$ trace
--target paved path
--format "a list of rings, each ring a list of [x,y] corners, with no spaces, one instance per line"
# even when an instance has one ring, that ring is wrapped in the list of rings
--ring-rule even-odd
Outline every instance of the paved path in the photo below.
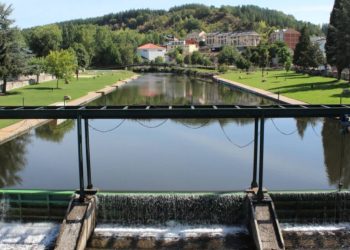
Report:
[[[281,102],[286,104],[299,105],[304,105],[308,103],[303,102],[290,98],[280,95],[279,96],[276,94],[268,91],[253,87],[240,83],[222,78],[217,76],[212,77],[217,81],[226,84],[231,85],[239,89],[261,96],[268,98],[277,102]]]
[[[17,137],[26,133],[31,129],[36,128],[45,124],[51,121],[46,119],[29,119],[27,120],[23,120],[7,127],[0,129],[0,145],[5,143]],[[68,106],[75,106],[84,105],[93,101],[99,98],[104,95],[108,94],[116,90],[116,88],[121,86],[129,82],[138,78],[140,76],[136,75],[128,79],[120,81],[110,86],[106,86],[106,87],[97,91],[91,92],[84,96],[77,99],[73,100],[66,104]],[[60,106],[64,104],[60,101],[59,103],[55,103],[49,106]]]

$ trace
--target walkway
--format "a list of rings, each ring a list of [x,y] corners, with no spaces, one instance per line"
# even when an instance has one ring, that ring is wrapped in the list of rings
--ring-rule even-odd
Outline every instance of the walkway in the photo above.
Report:
[[[17,137],[26,133],[30,130],[41,126],[49,122],[49,119],[30,119],[26,120],[23,120],[7,127],[0,129],[0,145],[12,140]],[[133,80],[137,79],[140,75],[136,75],[126,80],[119,81],[111,86],[107,86],[104,88],[94,92],[90,92],[86,95],[80,98],[73,100],[66,104],[68,106],[79,106],[84,105],[93,101],[116,90],[119,87]],[[52,106],[60,106],[64,103],[60,102],[49,105]]]

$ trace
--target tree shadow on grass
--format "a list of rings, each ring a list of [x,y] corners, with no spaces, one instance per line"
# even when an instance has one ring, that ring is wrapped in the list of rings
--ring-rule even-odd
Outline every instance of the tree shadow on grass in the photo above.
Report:
[[[25,89],[30,90],[38,90],[42,91],[46,90],[44,91],[50,90],[52,91],[57,90],[61,90],[61,88],[51,87],[30,87]]]
[[[267,90],[274,92],[273,91],[277,90],[281,93],[292,93],[304,91],[323,90],[327,90],[344,88],[348,88],[349,84],[348,83],[334,84],[339,82],[336,80],[331,80],[333,81],[323,82],[317,82],[301,84],[289,85],[271,88]]]
[[[6,94],[2,94],[1,93],[0,98],[3,97],[15,95],[18,95],[23,94],[21,92],[17,91],[13,91],[9,92],[6,92]]]

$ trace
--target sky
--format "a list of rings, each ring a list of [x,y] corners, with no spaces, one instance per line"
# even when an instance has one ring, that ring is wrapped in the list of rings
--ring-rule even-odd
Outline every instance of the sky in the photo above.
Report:
[[[74,19],[100,16],[105,14],[114,13],[126,10],[142,8],[159,9],[168,9],[171,7],[191,3],[198,3],[217,6],[226,5],[231,5],[233,6],[251,4],[266,8],[279,10],[294,16],[299,20],[308,21],[317,24],[328,23],[330,14],[335,0],[220,0],[222,1],[214,0],[129,0],[125,1],[117,0],[0,0],[1,3],[12,4],[14,11],[11,17],[16,20],[16,25],[21,28],[25,28],[35,26]]]

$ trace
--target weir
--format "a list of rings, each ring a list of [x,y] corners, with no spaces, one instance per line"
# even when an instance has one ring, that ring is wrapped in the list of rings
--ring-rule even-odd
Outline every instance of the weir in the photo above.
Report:
[[[96,221],[99,226],[95,230],[90,239],[85,234],[85,239],[77,240],[80,236],[72,234],[77,230],[70,231],[65,239],[69,242],[85,242],[88,248],[99,249],[122,248],[143,249],[150,245],[155,249],[172,249],[185,248],[190,246],[201,249],[213,249],[214,245],[221,249],[252,249],[253,235],[248,229],[250,208],[246,199],[246,194],[242,192],[230,193],[101,193],[96,195],[97,199],[96,206],[97,216]],[[269,192],[275,204],[275,210],[281,225],[310,225],[325,225],[330,224],[336,227],[337,223],[350,223],[350,192],[336,192],[305,191],[303,192]],[[78,197],[74,194],[76,209],[74,209],[73,204],[69,205],[73,192],[7,190],[9,191],[1,191],[2,199],[8,202],[7,214],[2,214],[6,221],[51,221],[65,221],[60,232],[70,222],[72,227],[81,225],[86,222],[90,215],[85,215],[89,205],[80,203]],[[337,231],[324,231],[324,240],[317,231],[289,230],[282,226],[281,230],[287,250],[297,247],[315,247],[320,249],[339,248],[343,246],[350,246],[349,237],[349,229],[345,228]],[[30,213],[23,211],[21,219],[17,218],[19,197],[30,209]],[[60,215],[49,216],[46,201],[50,201],[49,206],[60,205]],[[71,217],[82,207],[84,216]],[[56,246],[61,242],[63,238],[57,237]],[[50,200],[43,200],[49,195]],[[94,225],[92,219],[89,225]],[[42,205],[46,204],[46,210]],[[51,212],[55,211],[51,206]],[[23,204],[22,209],[26,209]],[[34,213],[37,217],[33,218]]]
[[[339,117],[350,113],[350,107],[345,105],[282,105],[262,106],[212,105],[193,106],[141,106],[65,107],[0,107],[0,119],[16,118],[35,119],[45,118],[58,119],[77,119],[78,137],[79,195],[74,197],[71,202],[61,228],[56,247],[60,249],[84,249],[95,226],[96,216],[101,219],[96,213],[97,206],[106,218],[102,219],[110,223],[142,225],[148,225],[163,224],[172,221],[179,223],[203,224],[244,225],[249,224],[256,248],[261,249],[284,249],[284,242],[277,216],[279,216],[278,207],[276,211],[273,203],[284,196],[275,195],[269,196],[264,191],[264,129],[265,118],[300,117]],[[101,196],[100,203],[96,204],[96,197],[88,195],[89,189],[93,187],[90,162],[89,132],[88,119],[142,119],[177,118],[255,118],[255,134],[253,177],[251,188],[256,189],[254,193],[236,195],[228,194],[174,195],[124,195]],[[347,200],[338,200],[348,196],[348,194],[337,195],[336,206],[332,208],[335,214],[336,222],[348,220]],[[85,186],[85,180],[83,154],[83,134],[82,123],[83,119],[85,123],[85,145],[87,180],[87,186]],[[318,209],[326,210],[325,204],[322,201],[310,204],[305,202],[305,210],[309,205],[312,211],[319,206],[324,206]],[[298,211],[301,203],[296,202]],[[20,216],[24,215],[20,206]],[[283,206],[282,200],[279,206]],[[308,195],[313,197],[313,193]]]

